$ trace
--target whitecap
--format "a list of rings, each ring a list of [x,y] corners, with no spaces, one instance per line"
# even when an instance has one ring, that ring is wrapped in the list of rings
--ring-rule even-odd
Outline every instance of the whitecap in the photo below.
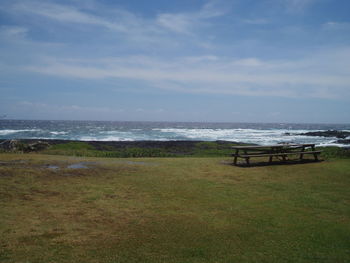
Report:
[[[60,131],[51,131],[50,134],[57,135],[63,135],[68,134],[68,132]]]
[[[84,141],[134,141],[134,140],[130,138],[126,138],[115,136],[96,137],[90,136],[83,136],[78,138],[77,139],[77,140]]]
[[[39,129],[24,129],[16,130],[10,129],[6,129],[4,130],[0,130],[0,135],[7,135],[16,133],[25,132],[29,132],[42,131]]]
[[[193,140],[205,140],[209,141],[214,140],[220,140],[233,141],[266,145],[284,142],[291,143],[314,143],[317,145],[324,143],[335,145],[341,145],[335,143],[324,137],[315,136],[297,135],[312,131],[310,130],[300,130],[278,129],[244,129],[240,128],[236,129],[196,129],[166,128],[156,128],[152,131],[160,132],[164,136],[168,138],[186,139]]]

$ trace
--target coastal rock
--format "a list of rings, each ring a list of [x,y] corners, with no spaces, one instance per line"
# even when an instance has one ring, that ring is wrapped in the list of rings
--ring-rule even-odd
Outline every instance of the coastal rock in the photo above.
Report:
[[[30,152],[43,150],[49,147],[51,145],[47,142],[43,141],[36,141],[32,143],[29,143],[23,142],[19,140],[6,140],[1,142],[0,143],[0,149],[10,152]]]
[[[49,147],[51,145],[47,142],[43,141],[39,141],[32,143],[25,146],[23,150],[27,152],[36,151],[40,151],[45,149]]]
[[[336,143],[345,144],[350,144],[350,139],[339,139],[341,140],[337,140]]]
[[[312,136],[329,137],[335,137],[340,139],[344,139],[350,136],[350,132],[346,131],[328,130],[326,131],[320,131],[312,132],[300,133],[296,135]]]
[[[0,147],[2,150],[14,152],[17,151],[21,151],[23,146],[23,145],[20,141],[16,140],[6,140],[0,143]]]

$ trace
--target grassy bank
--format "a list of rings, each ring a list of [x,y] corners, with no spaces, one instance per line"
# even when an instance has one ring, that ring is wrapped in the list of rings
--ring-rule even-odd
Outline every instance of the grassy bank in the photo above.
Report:
[[[237,142],[219,141],[139,141],[121,142],[87,141],[89,142],[77,141],[51,140],[19,140],[13,149],[8,149],[0,147],[0,152],[12,152],[21,153],[32,152],[53,155],[59,155],[83,157],[99,157],[122,158],[157,157],[228,157],[232,155],[232,146],[245,145]],[[321,156],[323,159],[338,158],[350,158],[350,149],[337,147],[321,147],[317,149],[323,151]],[[38,143],[40,147],[30,147],[30,145]],[[43,145],[39,144],[43,141]],[[2,142],[0,140],[0,146]]]
[[[15,142],[15,147],[8,149],[0,147],[0,151],[7,152],[15,152],[19,153],[24,152],[34,152],[46,154],[73,156],[96,157],[110,157],[117,158],[140,157],[188,157],[186,156],[200,157],[230,156],[232,153],[232,146],[243,144],[224,141],[214,141],[210,142],[202,141],[90,141],[86,142],[80,141],[48,140],[20,140]],[[39,144],[43,141],[44,145],[34,149],[29,145]]]
[[[237,143],[223,142],[219,142],[215,141],[211,142],[205,142],[187,142],[182,145],[176,142],[170,145],[163,144],[160,142],[153,147],[148,147],[152,144],[146,145],[130,145],[126,144],[124,147],[100,144],[102,142],[67,142],[56,144],[41,152],[47,154],[86,157],[108,157],[117,158],[162,157],[227,157],[231,156],[233,152],[231,147],[237,145],[242,145]],[[350,148],[330,147],[318,147],[317,150],[322,150],[321,158],[327,160],[337,158],[350,158]],[[311,156],[306,156],[307,158]]]
[[[228,165],[232,160],[226,157],[204,158],[146,158],[128,159],[75,157],[35,154],[0,154],[0,262],[203,262],[350,262],[350,160],[337,158],[322,162],[296,165],[284,165],[244,168]],[[71,169],[66,167],[83,161],[89,169]]]
[[[137,145],[128,145],[124,147],[118,147],[110,145],[102,145],[97,143],[79,142],[71,142],[54,145],[43,153],[50,154],[82,156],[99,157],[114,157],[118,158],[137,157],[179,157],[188,156],[199,157],[222,156],[233,154],[231,147],[238,144],[225,142],[188,142],[183,145],[179,145],[174,142],[173,144],[169,145],[159,143],[154,147],[148,147]]]

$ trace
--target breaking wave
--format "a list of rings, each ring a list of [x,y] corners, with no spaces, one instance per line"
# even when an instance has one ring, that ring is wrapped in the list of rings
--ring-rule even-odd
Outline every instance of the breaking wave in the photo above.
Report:
[[[0,136],[4,136],[17,133],[21,133],[36,132],[41,130],[35,129],[22,129],[18,130],[10,129],[3,129],[5,130],[0,130]]]

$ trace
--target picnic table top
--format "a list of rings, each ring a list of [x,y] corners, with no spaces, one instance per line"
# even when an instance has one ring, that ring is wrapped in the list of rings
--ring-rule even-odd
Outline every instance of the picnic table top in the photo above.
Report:
[[[247,149],[245,150],[253,149],[270,148],[286,148],[303,147],[312,147],[316,145],[314,144],[275,144],[273,145],[265,145],[247,146],[232,146],[232,149],[238,149],[236,150],[243,149]]]

